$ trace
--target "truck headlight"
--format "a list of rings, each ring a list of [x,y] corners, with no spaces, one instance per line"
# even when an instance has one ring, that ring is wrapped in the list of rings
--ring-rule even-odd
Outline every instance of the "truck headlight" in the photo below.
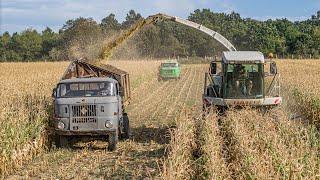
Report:
[[[57,125],[57,128],[63,130],[65,128],[65,124],[63,122],[59,121]]]
[[[113,126],[113,125],[110,121],[106,121],[105,123],[105,127],[108,128],[112,128]]]

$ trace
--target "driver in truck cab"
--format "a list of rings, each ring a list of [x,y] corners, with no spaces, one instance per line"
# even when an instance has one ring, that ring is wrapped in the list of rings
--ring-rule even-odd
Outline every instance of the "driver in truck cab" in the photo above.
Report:
[[[235,72],[234,70],[235,76],[235,89],[237,93],[237,94],[250,95],[252,94],[252,89],[253,85],[252,81],[248,78],[248,73],[245,69],[245,67],[240,64],[237,64],[235,67]]]
[[[101,83],[100,86],[101,91],[98,93],[102,96],[113,96],[114,94],[113,90],[112,87],[113,89],[113,84],[111,83],[105,83],[107,84]]]

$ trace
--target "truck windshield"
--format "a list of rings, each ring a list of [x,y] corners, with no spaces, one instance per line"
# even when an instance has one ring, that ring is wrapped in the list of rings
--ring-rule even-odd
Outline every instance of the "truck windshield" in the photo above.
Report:
[[[162,63],[162,67],[178,67],[178,64],[176,63]]]
[[[224,67],[225,78],[224,81],[224,97],[226,98],[243,99],[250,99],[263,98],[263,64],[225,64]]]
[[[59,84],[57,89],[57,93],[58,97],[85,97],[110,96],[115,96],[116,94],[116,88],[114,83],[108,82],[91,82],[89,83],[67,83]]]

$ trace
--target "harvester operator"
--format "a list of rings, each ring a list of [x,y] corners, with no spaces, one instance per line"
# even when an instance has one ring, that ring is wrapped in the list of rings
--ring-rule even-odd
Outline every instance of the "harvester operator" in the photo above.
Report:
[[[236,94],[239,95],[250,95],[252,94],[251,90],[252,91],[253,84],[251,80],[249,78],[248,73],[245,69],[245,67],[239,64],[235,66],[235,72],[234,70],[235,78],[235,86]]]

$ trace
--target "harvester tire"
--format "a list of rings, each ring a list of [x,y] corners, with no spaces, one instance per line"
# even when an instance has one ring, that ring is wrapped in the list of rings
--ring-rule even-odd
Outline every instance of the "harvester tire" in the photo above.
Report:
[[[208,115],[210,112],[210,107],[206,106],[208,105],[203,104],[202,111],[202,118],[205,119]]]
[[[217,106],[217,110],[220,115],[223,115],[227,109],[226,107],[222,106]]]

